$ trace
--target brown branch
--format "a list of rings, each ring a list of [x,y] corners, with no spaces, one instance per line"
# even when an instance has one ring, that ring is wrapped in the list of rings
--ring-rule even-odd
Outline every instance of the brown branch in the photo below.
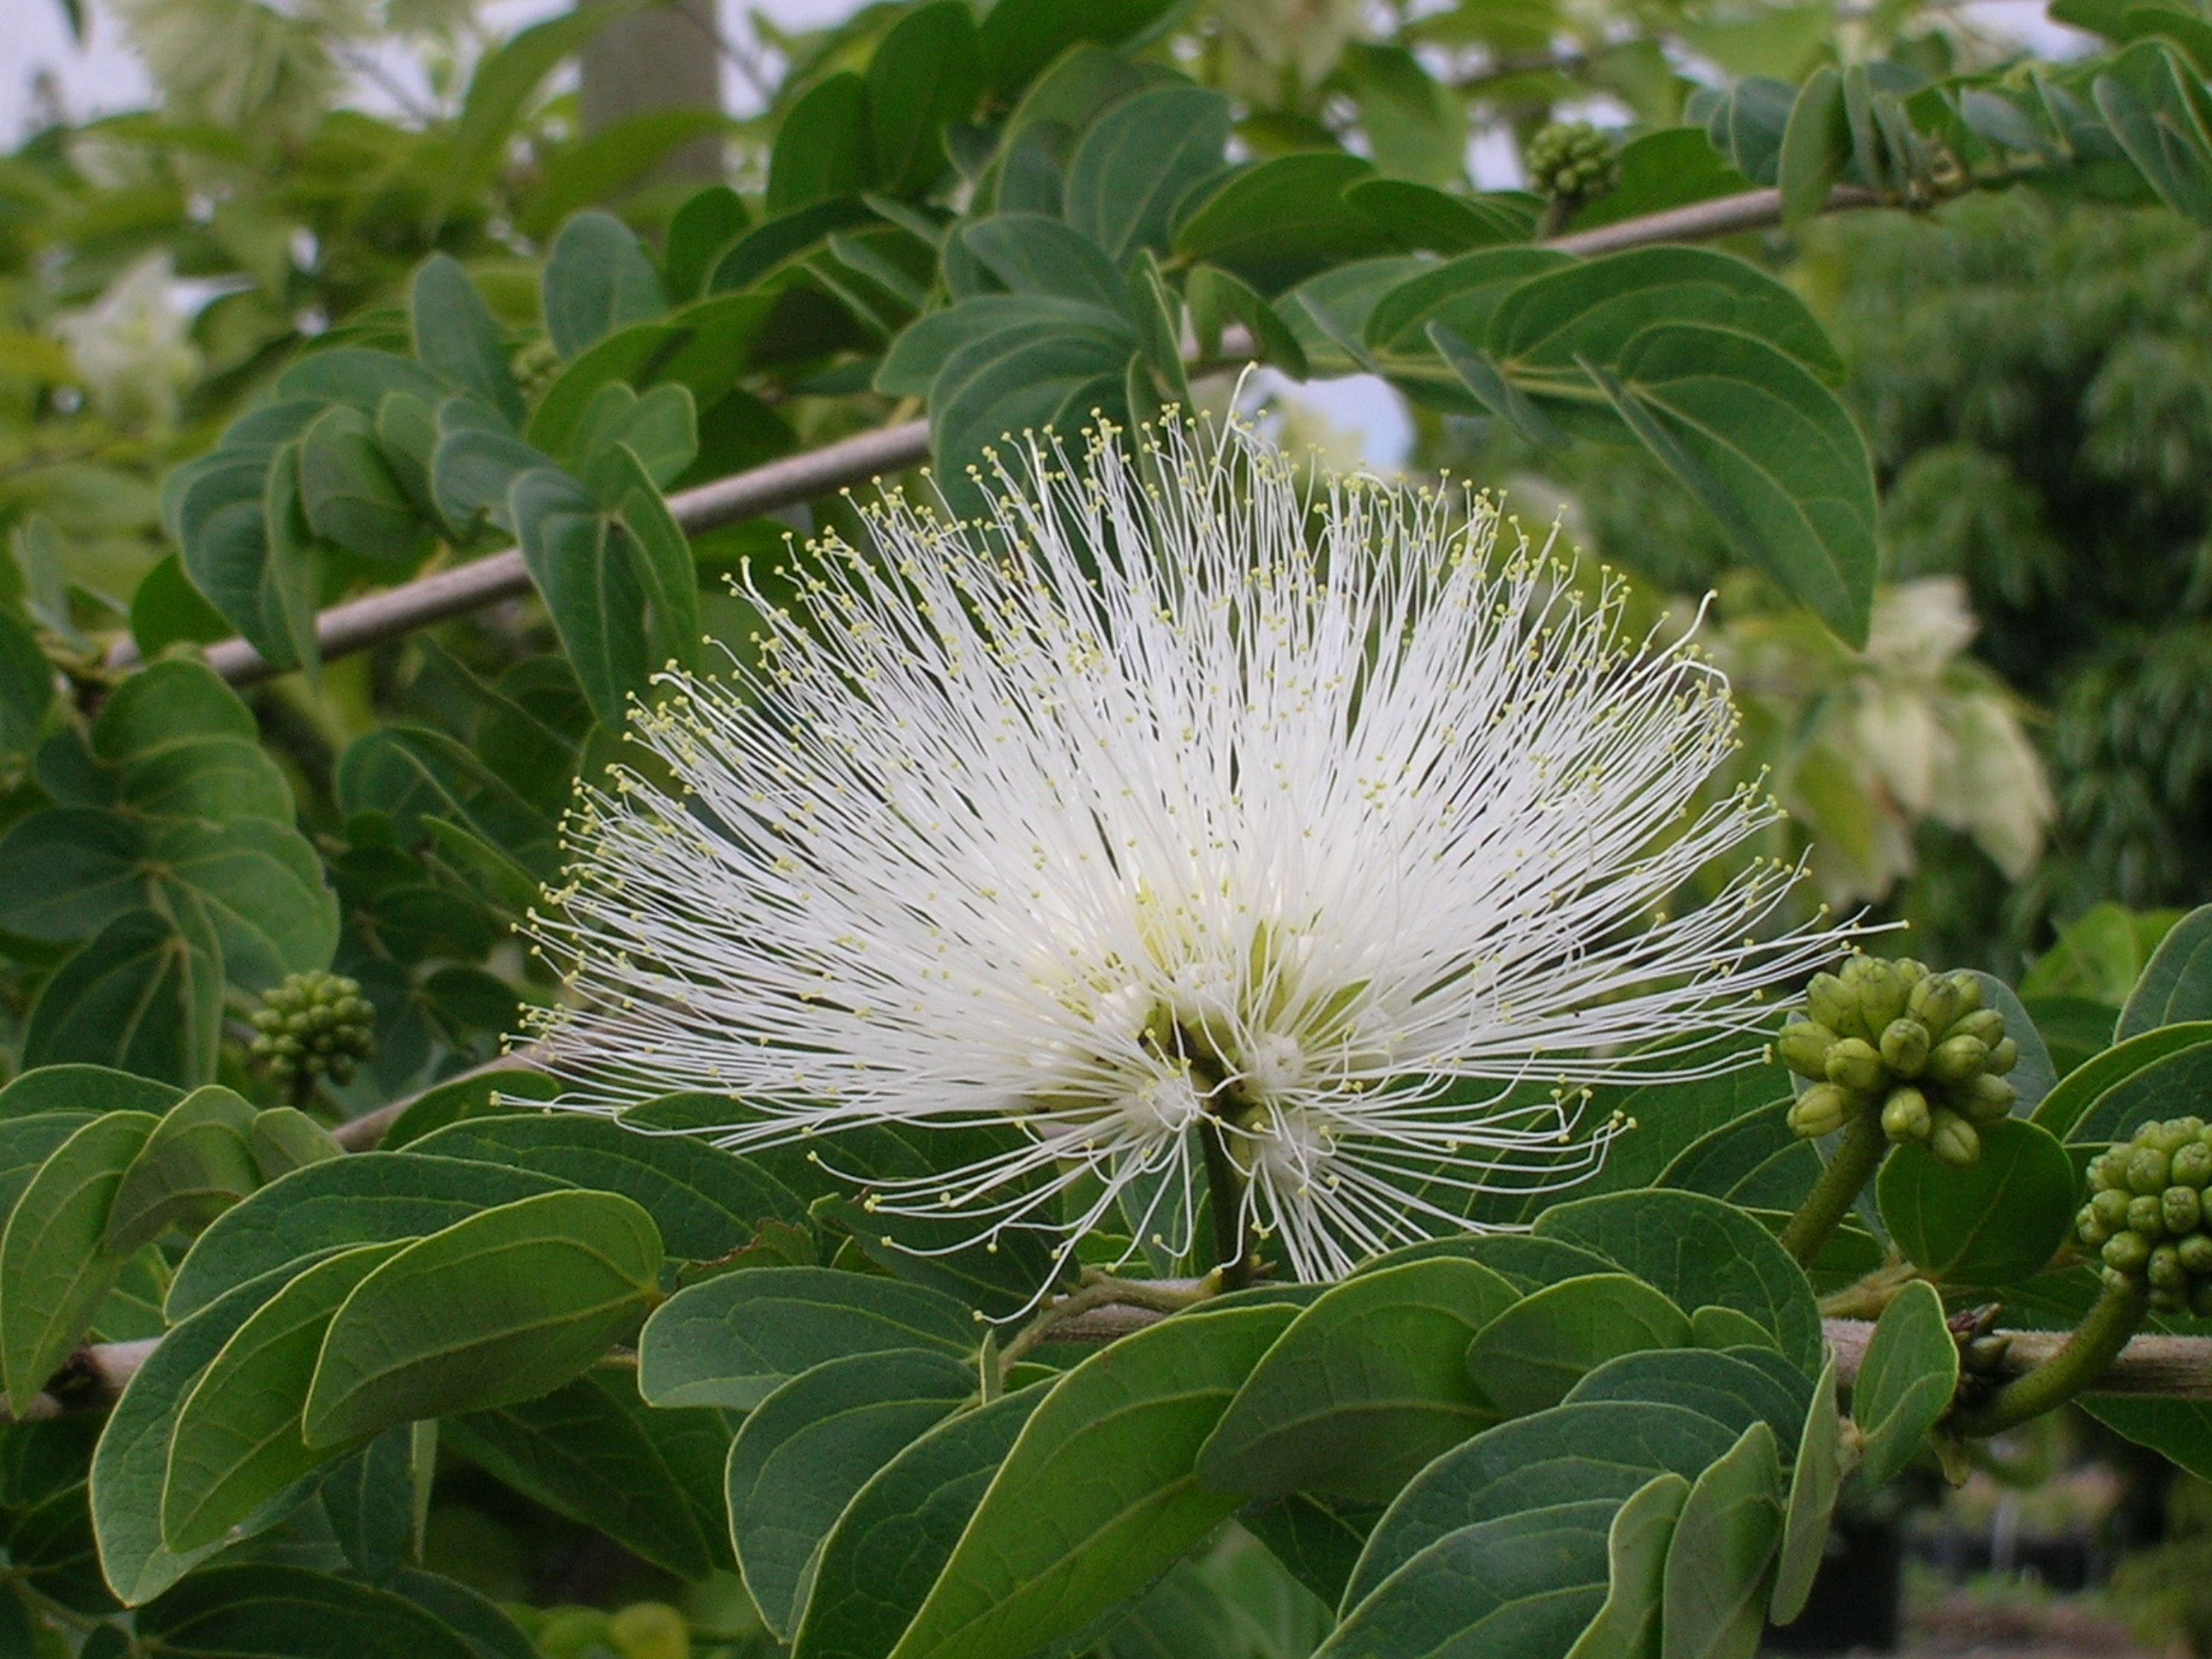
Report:
[[[913,420],[780,460],[668,498],[672,513],[686,533],[696,533],[799,503],[921,464],[928,459],[928,425]],[[318,617],[318,636],[325,659],[366,649],[414,630],[531,591],[531,581],[520,551],[511,550],[332,607]],[[1668,210],[1552,240],[1547,245],[1577,255],[1596,254],[1656,243],[1711,238],[1780,223],[1779,192],[1764,188]],[[243,640],[233,638],[208,647],[206,661],[234,685],[258,683],[279,672]],[[1876,205],[1881,198],[1864,191],[1838,186],[1831,194],[1827,211]],[[127,672],[142,660],[127,636],[109,653],[108,666]]]
[[[374,1150],[398,1116],[428,1093],[490,1072],[510,1069],[537,1070],[535,1049],[526,1048],[441,1079],[426,1089],[393,1101],[336,1127],[331,1132],[338,1145],[349,1152]]]

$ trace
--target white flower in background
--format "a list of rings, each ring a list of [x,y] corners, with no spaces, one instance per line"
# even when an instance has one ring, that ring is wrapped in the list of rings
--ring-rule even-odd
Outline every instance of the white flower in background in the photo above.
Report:
[[[94,305],[56,319],[54,330],[66,345],[94,408],[107,419],[125,426],[165,425],[175,420],[180,396],[200,373],[201,356],[189,340],[190,319],[174,303],[174,270],[168,252],[149,255],[117,276]]]
[[[1698,908],[1665,911],[1686,881],[1766,829],[1778,809],[1750,790],[1694,811],[1690,803],[1735,744],[1726,683],[1690,650],[1623,637],[1618,591],[1571,592],[1571,570],[1502,536],[1491,501],[1347,480],[1303,492],[1281,454],[1250,434],[1171,428],[1146,463],[1095,442],[1082,458],[1032,444],[977,525],[955,526],[895,499],[867,512],[874,552],[822,546],[793,615],[767,602],[766,669],[722,683],[676,677],[674,699],[637,724],[674,779],[580,795],[568,827],[575,864],[539,939],[571,963],[569,1005],[543,1031],[571,1105],[608,1110],[675,1090],[725,1092],[736,1103],[720,1141],[739,1148],[875,1122],[947,1126],[1012,1120],[1027,1132],[990,1163],[878,1192],[879,1208],[1080,1235],[1132,1188],[1142,1237],[1185,1215],[1207,1140],[1248,1179],[1247,1214],[1302,1278],[1328,1278],[1394,1243],[1460,1225],[1469,1191],[1571,1179],[1601,1158],[1614,1124],[1575,1137],[1580,1085],[1636,1076],[1701,1074],[1688,1052],[1719,1029],[1751,1033],[1766,1019],[1760,995],[1836,953],[1844,929],[1761,936],[1796,872],[1755,860]],[[1061,1217],[1064,1194],[1091,1197],[1086,1215]]]

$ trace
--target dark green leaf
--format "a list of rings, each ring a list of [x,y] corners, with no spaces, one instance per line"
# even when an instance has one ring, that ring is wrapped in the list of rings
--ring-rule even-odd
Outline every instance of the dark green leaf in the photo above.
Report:
[[[1679,1474],[1670,1473],[1654,1477],[1616,1510],[1607,1533],[1607,1594],[1602,1607],[1570,1650],[1568,1659],[1640,1659],[1658,1650],[1663,1616],[1666,1558],[1683,1507],[1691,1492],[1690,1483]]]
[[[633,324],[652,322],[668,309],[659,276],[634,233],[612,216],[596,210],[580,214],[562,228],[548,256],[543,280],[543,307],[548,335],[562,358],[572,361],[604,337]]]
[[[66,1064],[24,1072],[0,1088],[0,1120],[66,1111],[92,1113],[127,1110],[158,1115],[185,1097],[183,1089],[148,1078],[90,1064]]]
[[[1830,1524],[1843,1477],[1834,1356],[1832,1352],[1820,1376],[1797,1444],[1784,1512],[1784,1523],[1767,1618],[1776,1626],[1791,1624],[1804,1609],[1816,1575],[1825,1559]]]
[[[1139,248],[1166,251],[1172,213],[1179,199],[1198,182],[1221,170],[1232,118],[1228,101],[1218,92],[1186,85],[1170,85],[1127,98],[1107,110],[1083,136],[1069,160],[1062,209],[1067,223],[1103,251],[1115,270],[1124,269]]]
[[[387,1129],[380,1144],[386,1151],[397,1151],[446,1126],[521,1108],[501,1103],[504,1096],[526,1101],[548,1101],[562,1092],[561,1082],[543,1073],[514,1066],[505,1066],[459,1078],[432,1088],[416,1098]]]
[[[942,130],[973,116],[981,87],[981,63],[972,14],[963,0],[939,0],[907,14],[890,30],[872,56],[867,70],[866,102],[871,127],[874,173],[884,190],[894,195],[910,195],[928,186],[945,167]],[[842,190],[821,191],[824,195],[849,193]]]
[[[1684,1313],[1662,1294],[1628,1274],[1609,1273],[1575,1279],[1534,1291],[1497,1316],[1474,1339],[1467,1354],[1466,1366],[1484,1395],[1508,1416],[1541,1410],[1559,1403],[1585,1375],[1616,1356],[1649,1350],[1686,1347],[1691,1340],[1690,1322]]]
[[[1795,1101],[1786,1098],[1771,1103],[1708,1133],[1683,1150],[1658,1176],[1654,1185],[1705,1194],[1746,1207],[1794,1210],[1808,1194],[1823,1168],[1817,1150],[1790,1127],[1787,1115]]]
[[[568,456],[575,428],[592,398],[607,385],[623,382],[648,385],[689,343],[691,331],[677,323],[665,319],[630,324],[596,341],[568,366],[538,400],[523,434],[529,445],[551,456]]]
[[[1337,1505],[1304,1494],[1296,1494],[1249,1507],[1239,1512],[1238,1525],[1258,1539],[1295,1579],[1331,1608],[1341,1600],[1348,1580],[1380,1511],[1371,1506]]]
[[[1498,1419],[1490,1400],[1469,1381],[1466,1361],[1468,1343],[1518,1298],[1519,1292],[1500,1275],[1470,1261],[1440,1258],[1412,1262],[1346,1282],[1306,1309],[1257,1367],[1200,1452],[1199,1478],[1209,1489],[1270,1498],[1304,1490],[1385,1502],[1424,1464]]]
[[[539,1650],[501,1607],[476,1590],[443,1575],[403,1566],[380,1587],[430,1613],[465,1641],[476,1659],[543,1659]]]
[[[2167,1115],[2161,1109],[2173,1101],[2201,1097],[2200,1074],[2211,1079],[2212,1020],[2160,1026],[2142,1032],[2094,1055],[2066,1075],[2034,1110],[2032,1121],[2070,1145],[2099,1144],[2124,1138],[2142,1123]],[[2175,1062],[2170,1070],[2158,1071],[2168,1060]]]
[[[681,1291],[654,1312],[640,1339],[640,1389],[655,1406],[714,1405],[750,1411],[790,1378],[835,1358],[922,1346],[963,1357],[972,1352],[981,1334],[975,1315],[951,1298],[917,1285],[824,1267],[761,1268],[726,1275]]]
[[[617,445],[628,448],[656,488],[662,488],[689,467],[697,453],[696,407],[687,387],[678,385],[658,386],[641,398],[623,383],[614,382],[600,388],[581,415],[572,442],[579,472],[603,504],[617,506],[627,482],[623,476],[611,476],[606,460]]]
[[[1037,1647],[1077,1634],[1200,1541],[1234,1510],[1235,1501],[1203,1492],[1195,1480],[1196,1454],[1255,1364],[1292,1319],[1291,1307],[1262,1304],[1175,1317],[1124,1339],[1066,1375],[1030,1419],[897,1648],[902,1659],[1018,1659]]]
[[[300,507],[313,533],[374,562],[405,565],[421,557],[431,547],[431,532],[396,472],[369,417],[345,404],[335,404],[319,418],[301,439],[298,461]]]
[[[1345,202],[1345,189],[1373,172],[1371,162],[1339,152],[1310,152],[1281,156],[1238,173],[1203,200],[1175,229],[1174,249],[1188,258],[1206,260],[1243,277],[1264,294],[1274,294],[1323,268],[1372,252],[1376,233],[1371,222]]]
[[[544,1194],[483,1212],[408,1246],[374,1271],[354,1291],[331,1323],[305,1407],[303,1437],[313,1446],[327,1447],[401,1423],[531,1399],[568,1382],[641,1319],[661,1267],[661,1243],[649,1217],[631,1200],[610,1194],[569,1191]]]
[[[679,305],[697,298],[717,257],[750,227],[750,217],[737,192],[726,185],[716,184],[698,191],[685,200],[671,220],[665,242],[663,277],[671,298]]]
[[[182,1085],[197,1085],[213,1074],[222,1016],[222,969],[219,945],[204,913],[187,896],[175,920],[143,908],[121,914],[52,974],[31,1009],[22,1054],[26,1068],[63,1063],[107,1064]]]
[[[1002,334],[1015,336],[1081,331],[1108,346],[1101,360],[1116,345],[1125,353],[1136,348],[1136,335],[1121,310],[1122,301],[1117,283],[1112,309],[1040,295],[989,295],[925,316],[903,332],[887,352],[873,379],[876,389],[893,396],[928,396],[951,357],[963,348]]]
[[[415,1463],[416,1431],[410,1425],[386,1431],[333,1468],[319,1486],[319,1504],[352,1571],[374,1583],[389,1580],[398,1572],[416,1541],[416,1497],[419,1471]]]
[[[448,255],[436,254],[416,270],[410,295],[410,323],[416,357],[428,368],[470,391],[516,428],[521,424],[526,410],[508,365],[502,332],[463,268]]]
[[[827,1362],[789,1380],[748,1414],[732,1444],[727,1468],[727,1498],[731,1532],[747,1589],[772,1632],[788,1640],[807,1605],[814,1556],[848,1502],[883,1467],[976,1392],[975,1366],[939,1351],[916,1349],[852,1356]]]
[[[1453,255],[1500,244],[1527,241],[1533,237],[1536,217],[1533,198],[1500,193],[1465,198],[1399,179],[1371,179],[1353,183],[1343,191],[1345,200],[1401,246]]]
[[[1792,1367],[1770,1368],[1748,1355],[1758,1351],[1684,1350],[1632,1352],[1610,1361],[1582,1377],[1567,1397],[1570,1403],[1595,1400],[1649,1401],[1680,1406],[1709,1416],[1735,1434],[1756,1421],[1765,1421],[1774,1430],[1779,1443],[1795,1445],[1802,1431],[1812,1391]]]
[[[1981,1155],[1974,1164],[1960,1170],[1944,1164],[1919,1141],[1893,1150],[1878,1176],[1877,1194],[1882,1220],[1907,1258],[1943,1283],[1961,1285],[2000,1285],[2028,1279],[2042,1271],[2068,1235],[2077,1201],[2075,1170],[2065,1150],[2048,1131],[2024,1120],[2007,1119],[1980,1127]]]
[[[367,1152],[310,1164],[267,1185],[250,1199],[228,1211],[203,1233],[179,1267],[167,1299],[167,1311],[172,1321],[182,1321],[238,1285],[292,1262],[337,1249],[430,1235],[493,1206],[561,1189],[567,1184],[549,1175],[406,1152]]]
[[[302,420],[298,411],[301,405],[342,404],[371,421],[386,398],[394,393],[410,394],[434,406],[453,389],[440,377],[406,357],[385,351],[353,347],[335,347],[307,354],[295,361],[277,380],[276,391],[285,411],[277,428],[288,436],[303,436],[327,409]]]
[[[522,230],[538,238],[576,210],[623,197],[637,186],[657,182],[652,175],[672,161],[668,171],[683,171],[700,149],[718,158],[732,120],[719,109],[696,106],[650,109],[617,121],[554,153],[518,221]]]
[[[1068,299],[1109,311],[1127,311],[1128,293],[1118,272],[1093,242],[1061,222],[1038,214],[1000,214],[969,227],[960,234],[970,250],[1012,293]]]
[[[1859,1474],[1869,1488],[1880,1488],[1901,1471],[1950,1405],[1960,1377],[1959,1348],[1945,1321],[1942,1298],[1931,1285],[1911,1281],[1884,1310],[1867,1347],[1853,1392],[1853,1415],[1864,1438]]]
[[[2112,134],[2166,206],[2200,224],[2212,224],[2212,98],[2182,55],[2165,41],[2154,39],[2139,41],[2120,54],[2094,82],[2094,97]]]
[[[2212,905],[2192,910],[2166,933],[2130,995],[2117,1023],[2113,1041],[2121,1042],[2154,1029],[2212,1018]]]
[[[415,848],[431,836],[428,819],[447,819],[507,856],[529,874],[550,878],[559,867],[557,834],[552,822],[493,773],[465,745],[427,727],[395,724],[369,732],[348,745],[339,762],[334,784],[338,805],[349,816],[372,811],[386,814],[403,846]]]
[[[769,168],[765,208],[772,218],[827,200],[854,197],[873,185],[878,174],[872,153],[868,86],[860,75],[848,71],[828,76],[793,103],[778,131]]]
[[[476,1659],[466,1642],[440,1621],[399,1595],[297,1567],[255,1564],[211,1567],[167,1592],[139,1613],[137,1630],[143,1639],[179,1659]]]
[[[1060,57],[1080,42],[1112,47],[1144,34],[1173,10],[1173,0],[1097,0],[1075,7],[1061,0],[1000,0],[985,18],[978,35],[987,87],[999,100],[1007,100]]]
[[[580,484],[559,471],[542,470],[523,475],[512,488],[511,501],[522,553],[592,707],[603,724],[618,730],[628,718],[630,697],[647,692],[651,676],[666,663],[672,631],[650,607],[663,596],[640,580],[648,573],[660,580],[671,574],[635,556],[635,544]],[[686,562],[684,591],[696,606],[696,592]]]
[[[106,1222],[104,1248],[111,1255],[126,1256],[174,1227],[195,1233],[226,1208],[258,1187],[262,1179],[252,1146],[255,1109],[229,1089],[212,1085],[195,1091],[166,1113],[125,1172]]]
[[[296,1109],[284,1106],[256,1114],[247,1136],[250,1151],[262,1182],[273,1181],[307,1165],[343,1155],[343,1149],[329,1132]]]
[[[1792,107],[1779,152],[1778,183],[1785,224],[1794,228],[1824,210],[1833,186],[1840,180],[1853,155],[1852,137],[1845,114],[1842,76],[1832,66],[1822,65],[1804,82]]]
[[[1467,342],[1486,339],[1491,318],[1501,301],[1516,287],[1532,278],[1574,263],[1569,256],[1551,249],[1510,246],[1483,249],[1432,266],[1389,289],[1370,310],[1364,331],[1366,344],[1377,351],[1421,352],[1427,347],[1426,325],[1439,321]]]
[[[1666,1554],[1661,1659],[1753,1659],[1763,1629],[1773,1562],[1782,1533],[1784,1492],[1775,1436],[1763,1421],[1747,1430],[1733,1448],[1698,1476],[1676,1521]]]

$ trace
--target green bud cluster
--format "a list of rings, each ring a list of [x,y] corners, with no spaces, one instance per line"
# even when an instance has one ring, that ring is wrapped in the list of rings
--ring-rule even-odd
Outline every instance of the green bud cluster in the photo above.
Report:
[[[251,1017],[258,1034],[250,1048],[253,1058],[265,1063],[271,1079],[281,1086],[297,1089],[325,1076],[341,1085],[350,1079],[356,1065],[374,1054],[374,1012],[355,980],[319,969],[292,975],[262,995],[263,1006]]]
[[[2192,1116],[2144,1125],[2130,1141],[2112,1147],[2089,1164],[2090,1200],[2075,1216],[2075,1234],[2082,1245],[2102,1257],[2106,1282],[2115,1290],[2148,1285],[2150,1305],[2154,1311],[2212,1316],[2212,1200],[2204,1193],[2212,1178],[2212,1129],[2201,1118]]]
[[[2002,1013],[1982,1006],[1979,983],[1967,974],[1937,975],[1917,961],[1860,956],[1838,973],[1816,975],[1808,990],[1807,1016],[1784,1027],[1776,1048],[1784,1066],[1813,1083],[1792,1107],[1789,1120],[1797,1134],[1812,1139],[1838,1131],[1860,1113],[1878,1112],[1883,1130],[1892,1142],[1925,1141],[1936,1157],[1958,1168],[1976,1163],[1981,1149],[1978,1127],[2007,1116],[2017,1096],[2004,1077],[2018,1061],[2018,1044],[2006,1035]]]
[[[1549,124],[1531,137],[1523,156],[1531,187],[1548,198],[1574,204],[1608,194],[1618,184],[1618,161],[1610,140],[1589,123]]]

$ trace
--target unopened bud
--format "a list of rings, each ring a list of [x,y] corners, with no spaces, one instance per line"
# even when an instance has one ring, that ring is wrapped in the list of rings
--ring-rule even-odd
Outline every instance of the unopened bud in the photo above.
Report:
[[[1954,1168],[1968,1168],[1978,1160],[1981,1149],[1978,1133],[1961,1115],[1948,1109],[1937,1109],[1932,1113],[1933,1127],[1929,1139],[1929,1150],[1939,1159]]]
[[[2156,1240],[2164,1237],[2166,1232],[2162,1194],[2141,1194],[2130,1200],[2127,1212],[2127,1225],[2130,1231],[2151,1240]]]
[[[2152,1248],[2150,1242],[2133,1231],[2116,1234],[2101,1247],[2100,1256],[2106,1266],[2130,1277],[2140,1276],[2148,1262]]]
[[[2202,1189],[2212,1180],[2212,1148],[2200,1140],[2182,1146],[2172,1154],[2169,1168],[2170,1180],[2174,1182]]]
[[[2130,1206],[2133,1200],[2126,1191],[2117,1189],[2108,1189],[2097,1193],[2087,1206],[2108,1233],[2127,1227]]]
[[[1861,957],[1851,964],[1858,969],[1856,987],[1862,1018],[1870,1033],[1879,1033],[1905,1012],[1909,988],[1893,963],[1880,957]]]
[[[1984,1064],[1985,1070],[1992,1075],[2002,1077],[2012,1072],[2017,1064],[2020,1052],[2017,1042],[2009,1036],[2002,1038],[1990,1048]]]
[[[1842,1129],[1855,1103],[1850,1093],[1832,1084],[1818,1084],[1809,1089],[1792,1104],[1788,1120],[1793,1131],[1801,1137],[1814,1139]]]
[[[2201,1193],[2195,1187],[2177,1184],[2166,1188],[2160,1199],[2162,1217],[2166,1231],[2176,1237],[2192,1233],[2198,1226],[2203,1214]]]
[[[2154,1194],[2162,1191],[2170,1182],[2171,1159],[2168,1154],[2154,1146],[2138,1144],[2129,1156],[2124,1179],[2130,1190],[2137,1194]]]
[[[2171,1292],[2186,1292],[2189,1287],[2189,1277],[2182,1263],[2176,1246],[2171,1243],[2164,1243],[2153,1247],[2144,1269],[2146,1279],[2155,1288]]]
[[[1777,1052],[1784,1065],[1796,1074],[1813,1079],[1825,1079],[1826,1058],[1838,1042],[1836,1032],[1814,1021],[1796,1021],[1784,1027],[1777,1041]]]
[[[2084,1205],[2077,1212],[2075,1221],[2075,1237],[2084,1247],[2094,1249],[2100,1247],[2112,1236],[2112,1229],[2106,1225],[2098,1215],[2093,1205]]]
[[[2005,1034],[2003,1016],[1996,1010],[1984,1008],[1962,1015],[1946,1030],[1939,1035],[1943,1038],[1962,1036],[1974,1036],[1992,1048]]]
[[[1932,1049],[1928,1060],[1928,1073],[1936,1082],[1948,1085],[1962,1084],[1982,1073],[1988,1053],[1987,1047],[1978,1037],[1964,1036],[1948,1038]]]
[[[1901,1085],[1890,1092],[1882,1109],[1881,1121],[1886,1135],[1894,1142],[1926,1139],[1932,1131],[1933,1122],[1926,1098],[1918,1089]]]
[[[1894,1076],[1909,1079],[1918,1077],[1927,1065],[1931,1050],[1931,1040],[1926,1027],[1911,1018],[1899,1018],[1891,1020],[1883,1030],[1880,1048],[1882,1062]]]
[[[1881,1057],[1870,1042],[1855,1036],[1840,1039],[1829,1054],[1825,1066],[1828,1080],[1854,1092],[1869,1093],[1877,1090],[1886,1079]]]
[[[1908,1012],[1933,1032],[1947,1032],[1960,1014],[1967,1012],[1954,980],[1933,975],[1914,985],[1908,1000]]]
[[[2004,1079],[1981,1072],[1952,1091],[1960,1109],[1973,1121],[1984,1124],[1997,1121],[2008,1115],[2018,1098],[2017,1090]]]
[[[1864,1038],[1869,1036],[1860,1019],[1856,1000],[1836,975],[1826,973],[1814,975],[1808,988],[1807,1004],[1813,1020],[1840,1036],[1850,1035]]]
[[[2200,1277],[2212,1275],[2212,1236],[2198,1231],[2177,1242],[2177,1247],[2182,1264],[2192,1273]]]

